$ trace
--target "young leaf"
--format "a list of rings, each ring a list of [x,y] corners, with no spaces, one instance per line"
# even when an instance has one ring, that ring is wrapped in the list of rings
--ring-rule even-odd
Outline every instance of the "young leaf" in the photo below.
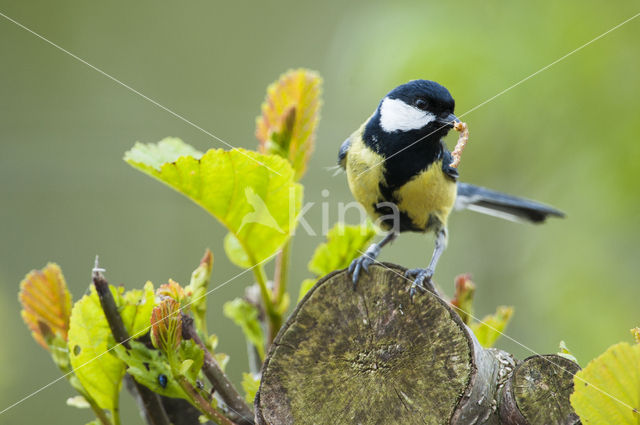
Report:
[[[127,365],[127,373],[133,376],[136,381],[157,393],[167,397],[189,399],[188,395],[186,395],[174,377],[166,355],[160,351],[150,349],[140,342],[134,341],[130,341],[131,349],[127,349],[121,345],[116,346],[113,352],[117,355],[117,357]]]
[[[451,305],[456,306],[456,311],[465,324],[470,325],[473,314],[473,298],[476,287],[469,274],[464,274],[456,277],[455,284],[455,292],[454,297],[451,301]]]
[[[70,317],[72,308],[71,299],[64,277],[58,265],[50,262],[43,270],[34,270],[27,274],[20,284],[19,300],[23,307],[21,314],[23,319],[31,331],[34,339],[44,348],[51,351],[52,340],[57,336],[64,341],[67,341]]]
[[[233,300],[226,302],[223,307],[223,311],[224,315],[234,321],[237,325],[241,327],[243,332],[247,338],[257,349],[261,359],[264,359],[264,339],[263,332],[258,319],[258,311],[255,306],[240,297]]]
[[[178,302],[170,298],[166,298],[153,309],[150,320],[151,324],[151,339],[154,346],[169,355],[177,350],[182,340],[182,318]]]
[[[318,276],[322,276],[332,271],[348,267],[352,260],[361,255],[361,251],[366,250],[367,246],[376,234],[374,227],[368,220],[364,225],[346,225],[342,223],[336,224],[328,233],[327,238],[327,242],[322,244],[317,247],[311,260],[308,265],[309,270]]]
[[[245,392],[245,399],[249,405],[253,405],[255,397],[260,385],[260,377],[255,377],[249,373],[243,373],[243,378],[241,383],[242,387]]]
[[[178,283],[171,279],[169,279],[168,283],[160,286],[156,291],[156,296],[162,299],[166,298],[170,298],[177,302],[181,306],[187,303],[187,299],[186,290]]]
[[[483,347],[491,347],[501,335],[504,331],[513,314],[513,307],[499,306],[497,309],[495,314],[485,316],[482,320],[482,322],[472,323],[470,327],[478,340]]]
[[[214,257],[211,251],[207,249],[198,267],[192,273],[190,283],[185,289],[188,297],[191,303],[190,307],[193,311],[196,328],[206,335],[206,309],[207,305],[206,294],[210,279]]]
[[[559,350],[558,355],[566,358],[576,363],[577,365],[578,361],[577,358],[574,356],[567,346],[565,342],[566,341],[561,340],[559,344]]]
[[[120,297],[114,297],[119,308],[123,322],[127,331],[132,338],[137,338],[147,333],[150,327],[150,321],[151,313],[155,305],[155,296],[153,284],[147,280],[142,290],[136,289],[127,291]]]
[[[231,260],[241,267],[250,267],[272,256],[288,239],[296,224],[296,218],[302,204],[302,186],[294,182],[293,170],[287,161],[274,155],[264,155],[240,149],[228,150],[209,150],[200,159],[190,156],[181,156],[173,162],[158,163],[167,156],[156,152],[162,148],[159,144],[156,150],[139,144],[125,155],[125,160],[131,165],[160,180],[191,199],[217,218],[230,232],[245,256],[230,256]],[[155,153],[157,157],[149,158],[150,151]]]
[[[260,142],[259,149],[261,153],[272,153],[287,158],[293,166],[296,172],[296,181],[302,177],[306,169],[306,165],[314,147],[315,132],[319,116],[321,85],[322,81],[317,73],[303,69],[289,71],[281,76],[279,80],[270,85],[267,89],[267,96],[261,108],[263,114],[256,119],[256,136]]]
[[[100,408],[114,410],[118,405],[118,394],[126,366],[112,354],[107,352],[109,345],[113,340],[110,328],[105,317],[97,293],[92,285],[91,293],[86,295],[74,304],[70,320],[69,336],[68,342],[71,364],[78,379],[87,392],[96,402]]]
[[[640,424],[640,344],[632,345],[624,342],[612,346],[603,354],[589,363],[585,368],[577,373],[574,378],[574,391],[570,398],[573,407],[584,424]]]

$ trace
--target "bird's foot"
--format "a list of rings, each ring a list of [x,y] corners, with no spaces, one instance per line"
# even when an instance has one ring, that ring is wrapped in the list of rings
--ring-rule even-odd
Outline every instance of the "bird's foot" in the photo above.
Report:
[[[414,269],[410,269],[405,272],[404,276],[408,278],[413,280],[409,293],[411,299],[415,294],[418,288],[424,291],[430,291],[436,293],[435,287],[431,279],[434,272],[428,268],[427,269],[418,268]]]
[[[357,258],[352,261],[348,269],[348,273],[352,275],[353,288],[355,289],[360,275],[362,271],[368,273],[368,269],[370,265],[374,263],[380,251],[380,248],[374,245],[368,249],[364,254]]]

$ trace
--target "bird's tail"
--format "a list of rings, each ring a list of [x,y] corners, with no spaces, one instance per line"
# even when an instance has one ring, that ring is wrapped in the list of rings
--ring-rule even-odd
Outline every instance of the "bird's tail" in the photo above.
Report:
[[[549,206],[533,201],[508,195],[506,194],[465,183],[458,183],[458,191],[456,200],[455,209],[467,209],[509,220],[518,222],[525,221],[536,223],[543,223],[548,216],[565,217],[564,213]]]

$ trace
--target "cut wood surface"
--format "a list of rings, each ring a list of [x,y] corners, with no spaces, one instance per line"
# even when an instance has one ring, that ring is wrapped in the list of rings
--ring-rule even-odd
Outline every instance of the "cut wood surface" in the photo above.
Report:
[[[403,277],[404,269],[390,264],[371,266],[368,274],[362,275],[354,292],[350,276],[344,271],[335,272],[320,280],[297,307],[274,341],[264,365],[261,386],[255,402],[257,424],[500,424],[501,395],[512,376],[515,362],[510,354],[500,350],[482,348],[468,328],[448,304],[432,293],[420,293],[411,300],[407,292],[411,282]],[[559,378],[560,386],[570,383],[572,374]],[[564,402],[564,394],[557,401],[552,393],[544,402]],[[517,402],[509,407],[519,409]]]

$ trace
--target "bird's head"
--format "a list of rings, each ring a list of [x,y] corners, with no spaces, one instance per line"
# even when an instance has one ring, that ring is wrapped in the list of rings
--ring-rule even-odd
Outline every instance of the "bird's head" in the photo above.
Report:
[[[411,132],[415,134],[426,135],[438,140],[446,135],[455,123],[459,121],[454,114],[455,102],[448,90],[438,83],[427,80],[414,80],[397,87],[388,93],[381,101],[378,108],[379,125],[382,132],[393,133]]]

